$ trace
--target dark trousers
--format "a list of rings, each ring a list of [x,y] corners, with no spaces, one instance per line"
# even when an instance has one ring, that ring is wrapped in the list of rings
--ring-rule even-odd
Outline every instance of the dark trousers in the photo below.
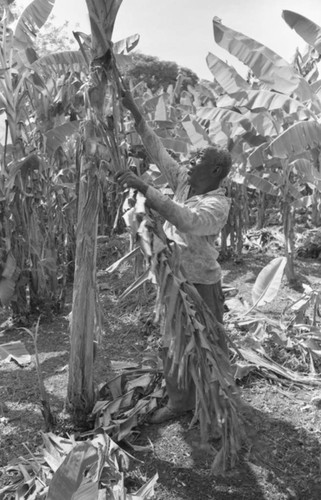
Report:
[[[187,389],[182,389],[177,386],[178,367],[176,366],[171,374],[172,360],[168,356],[168,348],[163,348],[163,362],[167,393],[169,398],[168,406],[175,411],[180,412],[194,409],[195,405],[195,387],[191,378],[190,378]],[[198,284],[194,284],[197,290],[212,312],[218,322],[223,323],[224,303],[224,296],[222,291],[221,282],[212,285]],[[225,336],[220,333],[219,343],[221,348],[227,353],[228,351]]]

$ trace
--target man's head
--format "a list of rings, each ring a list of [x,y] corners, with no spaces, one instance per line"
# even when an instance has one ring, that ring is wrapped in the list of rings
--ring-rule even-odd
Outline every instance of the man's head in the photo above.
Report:
[[[218,188],[221,182],[228,174],[231,168],[232,162],[231,156],[228,151],[217,146],[209,146],[198,151],[191,159],[189,169],[188,168],[189,183],[194,194],[204,194],[210,191]]]

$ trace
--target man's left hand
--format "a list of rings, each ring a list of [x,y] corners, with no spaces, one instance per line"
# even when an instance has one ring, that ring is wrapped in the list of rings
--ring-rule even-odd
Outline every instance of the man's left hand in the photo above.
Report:
[[[143,181],[135,174],[132,171],[128,170],[127,171],[121,172],[116,173],[115,178],[116,181],[124,188],[132,188],[136,189],[142,193],[145,196],[148,188],[148,184]]]

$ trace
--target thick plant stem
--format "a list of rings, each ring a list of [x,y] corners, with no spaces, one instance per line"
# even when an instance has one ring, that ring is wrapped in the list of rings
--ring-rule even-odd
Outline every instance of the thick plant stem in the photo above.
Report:
[[[93,373],[95,329],[96,319],[96,247],[98,214],[100,199],[100,191],[95,158],[89,158],[85,156],[82,160],[81,171],[81,177],[79,197],[78,224],[76,242],[76,254],[73,297],[71,333],[71,344],[69,372],[67,404],[77,423],[84,421],[94,404],[94,392]]]
[[[257,219],[257,229],[262,229],[264,226],[265,220],[266,200],[266,195],[265,193],[260,191],[258,197]]]
[[[296,278],[294,267],[294,223],[293,210],[289,202],[286,201],[284,204],[284,217],[283,221],[285,242],[285,255],[287,259],[286,272],[287,277],[289,282],[294,282]]]

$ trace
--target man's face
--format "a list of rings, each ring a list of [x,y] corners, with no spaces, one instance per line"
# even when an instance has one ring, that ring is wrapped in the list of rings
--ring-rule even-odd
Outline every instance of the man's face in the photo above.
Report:
[[[215,171],[215,164],[213,164],[213,159],[209,158],[206,152],[200,152],[193,157],[190,161],[188,169],[188,181],[190,185],[194,191],[200,194],[205,193],[216,188],[212,186],[215,182],[217,175]]]

